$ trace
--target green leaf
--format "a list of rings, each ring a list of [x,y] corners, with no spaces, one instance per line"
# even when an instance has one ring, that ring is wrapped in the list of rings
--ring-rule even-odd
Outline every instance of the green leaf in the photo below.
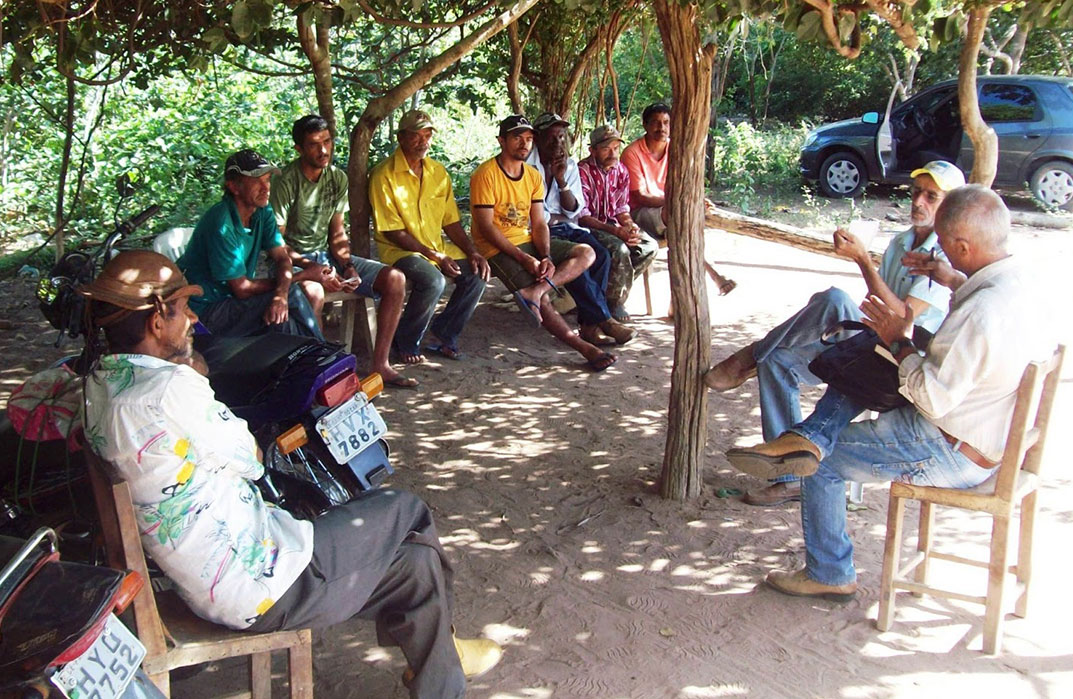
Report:
[[[244,40],[248,38],[253,34],[254,28],[254,24],[252,14],[246,0],[239,0],[234,6],[232,12],[232,28],[240,39]]]
[[[807,12],[801,19],[797,27],[796,32],[797,37],[803,41],[817,41],[823,36],[822,23],[822,19],[819,13],[815,12]]]

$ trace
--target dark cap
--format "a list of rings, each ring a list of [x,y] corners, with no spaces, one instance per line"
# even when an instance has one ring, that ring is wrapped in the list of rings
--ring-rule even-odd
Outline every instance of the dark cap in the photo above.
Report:
[[[523,130],[534,131],[533,126],[524,115],[516,114],[508,117],[500,122],[499,129],[499,136],[502,137],[513,132]]]
[[[77,292],[91,300],[104,302],[129,311],[140,311],[154,308],[162,309],[163,305],[181,297],[200,296],[204,293],[200,286],[188,284],[182,272],[172,261],[160,254],[149,250],[129,250],[122,252],[107,263],[94,281],[79,286]],[[103,327],[127,315],[123,313],[107,317],[97,322]]]
[[[537,117],[533,122],[534,129],[538,131],[542,131],[557,125],[569,127],[570,123],[557,114],[550,112],[544,112]]]
[[[225,163],[225,179],[237,175],[242,175],[252,177],[260,177],[268,173],[277,174],[281,171],[257,152],[251,149],[243,149],[231,155]]]
[[[615,140],[623,142],[620,132],[613,126],[609,124],[604,124],[595,128],[591,133],[589,143],[590,147],[595,147],[601,145],[606,142]]]

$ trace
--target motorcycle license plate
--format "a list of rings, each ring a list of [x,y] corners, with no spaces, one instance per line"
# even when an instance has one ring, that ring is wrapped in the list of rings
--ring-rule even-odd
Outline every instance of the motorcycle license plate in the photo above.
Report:
[[[76,659],[63,666],[50,680],[68,699],[114,699],[122,694],[134,676],[146,654],[146,650],[139,640],[114,614],[110,614],[102,633],[88,650]]]
[[[365,398],[364,394],[358,393],[343,404],[320,418],[316,424],[316,428],[333,456],[339,464],[346,464],[370,445],[382,437],[386,432],[386,424],[372,404]]]

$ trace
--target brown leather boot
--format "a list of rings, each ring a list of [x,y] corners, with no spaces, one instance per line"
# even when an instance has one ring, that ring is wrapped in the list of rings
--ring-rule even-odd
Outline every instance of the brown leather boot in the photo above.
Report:
[[[751,343],[712,367],[704,376],[704,383],[711,389],[722,392],[731,390],[740,386],[749,379],[757,375],[757,366],[753,353],[756,343]]]
[[[810,476],[818,469],[820,458],[819,448],[809,440],[793,432],[786,432],[775,440],[746,448],[733,448],[727,451],[726,455],[730,464],[740,471],[762,479],[769,480],[783,475]]]
[[[779,571],[772,571],[767,574],[765,581],[769,586],[781,593],[794,596],[811,597],[820,598],[843,604],[850,602],[855,596],[858,587],[856,582],[836,586],[823,584],[815,581],[808,577],[806,567],[793,572]]]

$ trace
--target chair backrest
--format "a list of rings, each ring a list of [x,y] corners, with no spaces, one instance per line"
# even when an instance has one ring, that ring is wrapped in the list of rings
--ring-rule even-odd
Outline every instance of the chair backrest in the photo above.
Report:
[[[174,262],[183,254],[191,239],[194,229],[191,227],[175,227],[163,232],[155,237],[152,243],[153,250],[167,257]]]
[[[1025,369],[1018,390],[1010,427],[995,486],[995,495],[1005,500],[1010,500],[1017,483],[1018,472],[1022,470],[1034,474],[1039,474],[1045,440],[1064,356],[1065,346],[1060,344],[1050,358],[1044,361],[1032,362]]]
[[[145,583],[133,602],[136,632],[147,651],[147,659],[165,655],[168,649],[164,628],[153,592],[141,543],[132,500],[128,484],[120,478],[114,467],[86,449],[86,463],[105,543],[109,564],[113,567],[135,571],[143,577]]]

